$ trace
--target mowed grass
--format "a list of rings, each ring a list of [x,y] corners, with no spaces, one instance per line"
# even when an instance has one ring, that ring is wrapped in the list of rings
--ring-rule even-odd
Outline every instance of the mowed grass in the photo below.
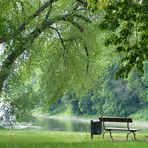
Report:
[[[116,140],[112,141],[109,139],[109,135],[107,133],[104,141],[101,136],[96,136],[92,141],[90,138],[90,134],[88,133],[67,132],[62,132],[44,131],[14,130],[0,130],[0,148],[148,148],[148,134],[146,133],[137,133],[137,139],[139,140],[135,141],[134,142],[133,137],[131,134],[129,141],[125,141],[126,133],[121,134],[117,133],[113,134],[113,135]]]

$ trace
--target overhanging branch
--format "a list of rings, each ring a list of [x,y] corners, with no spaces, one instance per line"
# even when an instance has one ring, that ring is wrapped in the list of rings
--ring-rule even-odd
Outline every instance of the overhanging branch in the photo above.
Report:
[[[59,0],[48,0],[47,2],[38,9],[32,14],[23,22],[22,21],[22,25],[21,23],[20,25],[16,31],[17,32],[21,32],[25,30],[26,29],[26,25],[30,23],[29,22],[41,14],[44,10],[50,6],[51,9],[52,2],[53,3],[57,1]],[[12,35],[8,35],[6,39],[6,37],[0,37],[0,44],[7,41],[8,39],[9,41],[12,37]],[[49,10],[48,12],[50,12]]]
[[[13,64],[17,57],[19,57],[24,51],[29,49],[30,48],[30,44],[43,32],[47,29],[50,28],[55,23],[62,21],[68,22],[78,28],[79,31],[83,33],[84,29],[82,25],[75,21],[74,20],[75,17],[79,17],[81,19],[87,21],[85,22],[90,22],[83,16],[79,15],[75,15],[75,13],[74,12],[63,15],[60,15],[56,17],[48,19],[50,18],[46,17],[42,23],[35,28],[32,32],[22,39],[24,41],[20,43],[19,44],[14,51],[13,50],[7,58],[3,61],[1,70],[0,71],[0,92],[2,89],[3,85],[5,81],[8,77],[11,70]],[[20,32],[24,30],[26,25],[33,19],[36,17],[48,7],[53,2],[58,1],[56,0],[50,0],[52,1],[48,1],[44,7],[42,6],[33,14],[24,22],[22,23],[18,29]],[[51,28],[54,29],[57,33],[58,35],[62,45],[65,50],[66,48],[63,38],[61,37],[60,32],[55,28]],[[88,73],[89,63],[89,55],[87,47],[84,46],[87,58],[87,71]],[[4,42],[7,40],[5,39],[10,40],[11,38],[11,36],[6,37],[8,38],[0,38],[0,43]],[[50,12],[50,10],[47,14],[48,17]],[[27,43],[28,45],[25,44]],[[47,5],[48,3],[48,6]]]
[[[57,1],[59,0],[49,0],[37,10],[31,15],[30,14],[29,18],[24,21],[18,28],[18,30],[22,31],[25,30],[25,26],[33,19],[41,14],[41,12],[42,12],[47,8],[50,6],[50,9],[52,4],[52,3]]]

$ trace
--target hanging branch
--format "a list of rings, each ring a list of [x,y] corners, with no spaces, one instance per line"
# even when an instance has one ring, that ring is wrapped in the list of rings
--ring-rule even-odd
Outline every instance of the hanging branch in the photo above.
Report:
[[[49,8],[45,17],[46,21],[47,20],[49,16],[52,9],[52,4],[53,4],[52,2],[49,6]]]
[[[88,74],[89,68],[89,54],[88,50],[86,46],[84,46],[85,51],[86,53],[87,59],[86,70],[86,74]]]
[[[51,29],[55,30],[58,36],[63,47],[66,52],[66,47],[64,43],[64,41],[59,31],[57,31],[59,30],[55,28],[50,26]]]

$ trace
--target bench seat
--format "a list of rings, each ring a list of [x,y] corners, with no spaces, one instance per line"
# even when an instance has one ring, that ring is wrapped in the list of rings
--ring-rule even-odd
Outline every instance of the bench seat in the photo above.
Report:
[[[139,131],[139,129],[133,129],[123,128],[119,128],[107,127],[109,128],[105,128],[105,130],[110,130],[123,131]]]

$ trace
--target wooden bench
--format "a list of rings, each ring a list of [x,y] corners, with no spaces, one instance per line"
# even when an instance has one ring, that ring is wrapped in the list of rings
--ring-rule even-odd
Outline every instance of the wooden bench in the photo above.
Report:
[[[103,139],[106,132],[108,132],[110,133],[110,137],[113,141],[112,132],[113,131],[126,131],[128,132],[126,138],[127,141],[128,139],[128,137],[130,133],[133,133],[135,141],[136,139],[136,135],[135,133],[140,129],[133,129],[129,127],[129,123],[132,123],[132,118],[120,117],[100,117],[99,119],[102,123],[103,131],[102,135],[103,133]],[[106,127],[105,122],[116,122],[114,123],[119,122],[125,123],[128,125],[125,127],[119,127],[121,128],[117,127]]]

